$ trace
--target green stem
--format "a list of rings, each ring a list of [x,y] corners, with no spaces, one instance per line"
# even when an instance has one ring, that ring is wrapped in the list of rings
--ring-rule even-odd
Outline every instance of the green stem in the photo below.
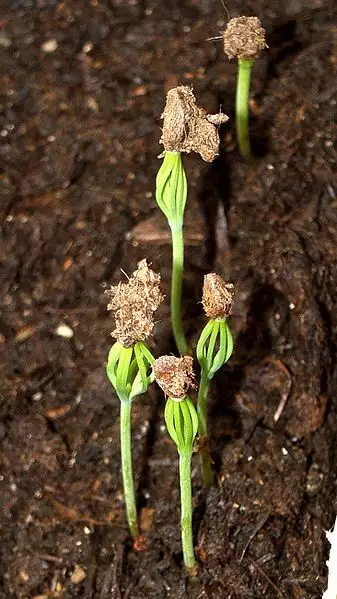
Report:
[[[181,308],[182,294],[182,285],[184,262],[184,248],[183,227],[182,222],[178,224],[176,220],[174,223],[170,223],[170,225],[172,236],[172,246],[173,260],[172,269],[171,292],[171,319],[173,334],[179,353],[183,356],[190,353],[183,329],[182,324]]]
[[[203,482],[206,487],[212,487],[214,480],[210,455],[208,446],[207,425],[207,399],[209,388],[209,380],[206,371],[202,369],[198,395],[197,407],[199,426],[198,432],[201,442],[200,459]],[[205,442],[205,447],[203,447],[203,442]]]
[[[181,509],[181,532],[183,556],[185,566],[190,575],[194,576],[197,572],[197,565],[194,553],[193,543],[192,522],[192,495],[191,472],[191,463],[192,451],[187,451],[180,454],[179,461],[180,487]]]
[[[121,401],[120,422],[121,455],[124,493],[124,497],[126,508],[127,520],[132,537],[135,539],[139,534],[134,486],[133,479],[132,458],[131,435],[131,402]]]
[[[238,146],[241,154],[246,160],[250,160],[254,157],[251,148],[249,134],[249,106],[248,102],[249,98],[250,84],[251,71],[255,61],[248,59],[238,59],[238,69],[236,93],[236,126]]]

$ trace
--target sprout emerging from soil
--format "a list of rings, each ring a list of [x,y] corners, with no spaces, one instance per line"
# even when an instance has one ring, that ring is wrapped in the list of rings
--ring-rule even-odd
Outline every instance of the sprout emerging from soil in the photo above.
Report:
[[[199,422],[198,428],[201,448],[201,467],[204,484],[209,487],[213,485],[213,476],[210,456],[208,448],[207,427],[207,398],[211,379],[222,365],[229,360],[233,350],[233,337],[227,322],[227,318],[231,312],[233,303],[233,285],[227,283],[218,275],[211,273],[204,277],[203,296],[202,302],[208,321],[201,333],[197,345],[197,357],[201,370],[201,374],[197,406]]]
[[[170,356],[162,356],[153,363],[153,370],[156,381],[168,397],[165,408],[165,422],[169,434],[176,445],[179,456],[179,467],[181,510],[181,534],[184,563],[189,575],[193,576],[197,575],[198,569],[194,553],[192,527],[192,500],[191,463],[194,441],[198,428],[198,418],[196,410],[191,400],[187,395],[189,388],[194,387],[193,359],[188,356],[177,358]]]
[[[133,477],[132,460],[131,427],[131,406],[135,397],[146,392],[154,378],[151,369],[154,357],[144,342],[151,335],[153,328],[153,314],[163,299],[159,288],[160,276],[149,269],[146,260],[142,260],[127,283],[120,283],[112,288],[107,292],[110,297],[108,309],[115,312],[116,327],[112,334],[118,339],[110,349],[107,366],[107,375],[120,400],[120,429],[122,469],[124,493],[128,524],[132,536],[135,540],[139,535]]]
[[[167,95],[166,105],[162,116],[163,120],[163,129],[161,141],[165,147],[164,159],[157,176],[156,185],[156,200],[159,207],[165,215],[171,228],[173,257],[171,291],[171,318],[173,333],[177,347],[182,356],[190,353],[182,326],[181,309],[182,283],[184,263],[184,247],[183,226],[184,214],[187,197],[187,183],[186,176],[182,162],[181,153],[194,151],[199,153],[204,160],[210,162],[215,158],[219,150],[219,138],[217,126],[227,121],[228,117],[223,114],[209,115],[202,109],[197,106],[192,89],[183,85],[170,90]]]
[[[261,50],[267,47],[265,37],[265,30],[262,28],[260,20],[256,17],[248,17],[242,16],[230,20],[225,31],[223,32],[224,50],[230,60],[233,56],[238,59],[238,72],[236,94],[236,123],[237,137],[240,153],[245,159],[250,160],[253,156],[250,143],[249,134],[249,109],[248,104],[250,85],[251,71],[256,59],[259,55]]]

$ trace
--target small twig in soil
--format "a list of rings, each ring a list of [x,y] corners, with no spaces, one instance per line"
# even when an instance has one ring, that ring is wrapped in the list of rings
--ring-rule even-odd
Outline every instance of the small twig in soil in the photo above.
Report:
[[[243,560],[244,556],[250,545],[252,541],[261,528],[265,525],[270,516],[271,512],[269,509],[262,517],[258,523],[253,530],[251,534],[248,538],[245,544],[240,557],[239,560],[239,564],[241,564]]]
[[[64,562],[63,558],[47,554],[37,554],[39,555],[35,556],[44,561],[51,562],[59,564],[63,564]]]
[[[249,558],[250,561],[253,566],[259,573],[270,585],[281,599],[285,599],[284,595],[283,594],[279,588],[270,578],[258,564],[251,558]]]
[[[69,520],[76,522],[83,522],[93,526],[112,526],[112,520],[98,520],[86,514],[80,513],[76,508],[67,506],[58,501],[54,497],[49,497],[49,500],[52,504],[55,511],[59,514],[60,518],[55,518],[55,522],[61,522]],[[119,514],[119,509],[115,511]],[[38,523],[42,524],[41,519]]]
[[[281,398],[278,406],[274,414],[274,422],[277,423],[281,416],[284,410],[288,400],[290,392],[291,386],[291,375],[289,371],[283,363],[279,360],[277,360],[277,362],[282,371],[287,375],[288,379],[288,380],[285,391],[281,394]]]
[[[85,586],[85,596],[87,599],[91,599],[94,595],[95,591],[95,587],[97,572],[97,562],[95,557],[93,557],[87,568],[87,576]]]
[[[134,583],[130,583],[127,587],[124,593],[123,599],[129,599],[130,594],[132,590],[133,590],[135,586]]]
[[[119,544],[115,553],[114,561],[110,565],[104,577],[100,594],[98,599],[122,599],[121,592],[117,581],[118,569],[123,557],[123,546]]]
[[[280,401],[277,409],[274,414],[274,422],[277,423],[281,416],[283,412],[287,402],[289,396],[289,392],[285,393],[284,392],[281,396],[281,400]]]

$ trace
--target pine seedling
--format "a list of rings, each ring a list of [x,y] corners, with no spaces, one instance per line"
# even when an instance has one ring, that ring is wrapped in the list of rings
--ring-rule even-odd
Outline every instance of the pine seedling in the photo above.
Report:
[[[248,17],[242,16],[230,20],[225,31],[223,32],[224,50],[230,60],[233,56],[238,59],[238,69],[236,91],[236,123],[237,141],[241,155],[247,160],[251,160],[253,156],[251,148],[249,133],[249,97],[251,74],[252,69],[256,59],[259,55],[260,51],[267,47],[265,37],[265,30],[262,28],[260,20],[256,17]]]
[[[171,89],[168,93],[165,108],[162,116],[163,120],[163,126],[161,142],[164,146],[164,159],[158,173],[156,181],[156,202],[166,217],[171,230],[172,240],[171,316],[172,330],[179,353],[183,355],[191,353],[186,340],[182,324],[181,308],[183,272],[184,268],[184,238],[183,234],[184,214],[187,197],[187,180],[182,161],[181,153],[194,151],[200,154],[204,161],[211,162],[219,152],[219,143],[218,126],[229,119],[225,114],[208,115],[205,111],[197,106],[195,98],[191,88],[183,86]]]
[[[159,286],[160,276],[147,267],[146,259],[138,263],[137,269],[126,283],[120,283],[107,291],[110,298],[108,309],[114,312],[116,327],[112,334],[117,340],[109,351],[107,367],[107,375],[120,400],[120,432],[121,454],[123,484],[127,518],[131,535],[135,540],[139,535],[139,529],[137,515],[132,463],[131,418],[131,411],[132,403],[136,396],[145,393],[154,379],[151,369],[154,358],[146,344],[147,339],[151,336],[154,325],[153,315],[163,299]]]
[[[191,462],[193,450],[193,445],[198,429],[198,418],[196,410],[191,400],[187,394],[190,388],[194,386],[193,359],[189,356],[178,358],[171,356],[162,356],[153,363],[153,371],[157,382],[167,397],[165,409],[165,420],[168,433],[176,445],[179,456],[179,468],[181,511],[181,533],[183,557],[186,570],[190,576],[197,576],[198,568],[194,553],[192,523],[192,494],[191,471]]]
[[[204,485],[210,487],[213,483],[213,476],[212,465],[208,445],[207,410],[207,400],[210,383],[215,374],[230,357],[233,350],[233,337],[227,322],[227,318],[231,312],[233,301],[233,285],[225,283],[222,278],[214,273],[210,273],[204,277],[203,294],[203,307],[208,320],[200,335],[197,345],[197,358],[201,371],[197,405],[201,468]]]

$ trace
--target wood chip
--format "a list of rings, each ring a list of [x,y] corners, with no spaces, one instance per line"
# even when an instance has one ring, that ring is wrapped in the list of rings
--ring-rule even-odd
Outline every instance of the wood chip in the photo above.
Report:
[[[71,575],[71,579],[72,583],[77,584],[81,583],[86,577],[86,573],[77,563],[76,565],[73,574]]]
[[[140,528],[142,532],[146,532],[150,530],[152,523],[153,518],[154,510],[153,508],[149,508],[145,507],[141,509],[140,514]]]
[[[16,342],[21,343],[35,334],[37,327],[32,325],[28,325],[26,326],[25,326],[20,329],[19,330],[15,336],[15,340]]]
[[[58,43],[56,39],[51,39],[44,42],[41,47],[43,51],[47,53],[51,53],[55,52],[58,46]]]
[[[133,89],[132,94],[134,97],[142,96],[146,95],[148,93],[148,89],[144,84]]]
[[[71,267],[73,263],[73,260],[69,257],[68,257],[64,260],[63,267],[64,272],[68,271]]]
[[[55,420],[65,415],[70,411],[72,407],[70,404],[66,404],[66,405],[55,408],[51,408],[46,411],[45,416],[50,419]]]
[[[59,324],[55,331],[54,331],[56,335],[69,339],[73,337],[74,336],[74,332],[73,331],[67,324],[63,323]]]

